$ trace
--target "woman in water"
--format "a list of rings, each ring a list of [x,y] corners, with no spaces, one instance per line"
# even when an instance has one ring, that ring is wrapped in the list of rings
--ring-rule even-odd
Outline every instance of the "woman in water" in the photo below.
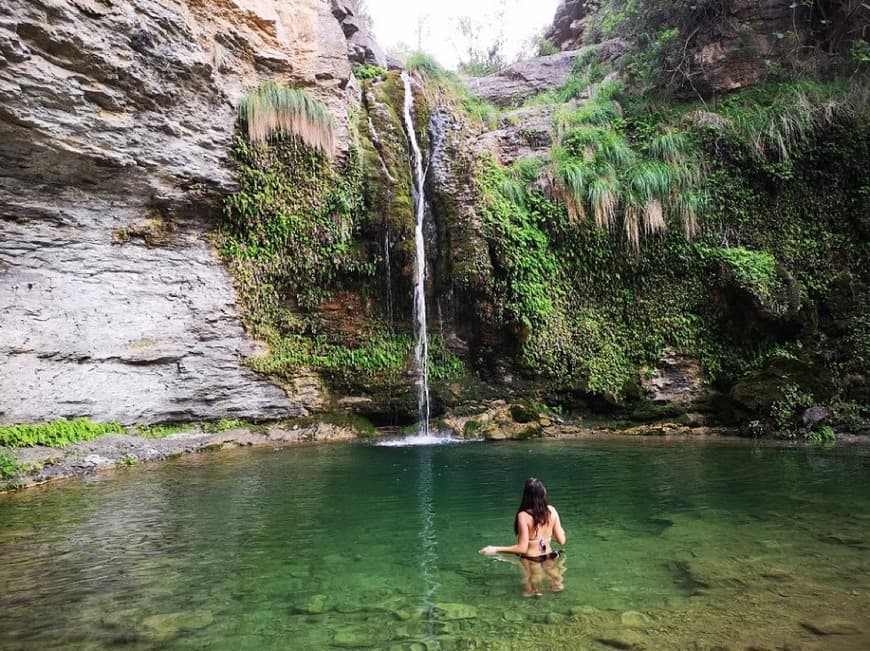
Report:
[[[551,591],[558,591],[562,589],[562,568],[556,566],[555,561],[561,552],[551,549],[550,543],[553,536],[560,545],[566,544],[566,534],[561,524],[559,515],[555,508],[547,503],[547,492],[542,482],[535,478],[529,478],[525,484],[521,504],[515,516],[514,529],[517,536],[517,544],[510,546],[486,546],[480,550],[480,554],[513,553],[519,556],[523,565],[526,582],[525,595],[539,595],[544,572],[551,578]]]

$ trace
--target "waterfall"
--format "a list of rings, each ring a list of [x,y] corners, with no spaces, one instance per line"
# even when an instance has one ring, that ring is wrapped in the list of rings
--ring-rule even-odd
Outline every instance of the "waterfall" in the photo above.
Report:
[[[410,76],[403,70],[402,77],[405,92],[404,105],[404,118],[411,151],[414,186],[416,264],[414,279],[414,289],[413,308],[416,331],[415,359],[418,376],[418,410],[421,423],[421,435],[429,435],[429,420],[430,414],[428,376],[428,345],[426,304],[425,300],[426,260],[423,228],[425,208],[425,178],[421,154],[412,117],[413,99]]]

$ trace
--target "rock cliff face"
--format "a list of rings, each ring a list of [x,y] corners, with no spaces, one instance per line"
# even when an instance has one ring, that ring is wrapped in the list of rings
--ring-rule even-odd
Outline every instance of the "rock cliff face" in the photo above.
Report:
[[[478,78],[473,78],[468,81],[468,88],[476,95],[499,106],[507,106],[513,103],[518,104],[524,100],[541,92],[560,88],[564,83],[574,64],[577,52],[569,51],[552,55],[521,61],[505,68],[494,74]]]
[[[360,65],[374,65],[386,68],[388,64],[386,56],[370,30],[370,26],[361,8],[359,0],[330,0],[333,14],[340,23],[348,44],[348,57],[354,63]]]
[[[680,27],[680,16],[694,27],[682,29],[679,35],[683,59],[678,66],[686,78],[684,91],[693,96],[699,93],[707,95],[744,88],[758,83],[784,70],[822,68],[846,55],[854,40],[866,38],[866,26],[870,20],[870,9],[865,3],[818,0],[810,3],[787,0],[730,0],[716,3],[690,3],[685,6],[675,5],[669,9],[669,19],[663,28]],[[561,50],[573,50],[611,36],[604,24],[611,21],[607,19],[596,21],[597,16],[613,16],[622,11],[622,4],[609,0],[561,0],[552,24],[544,36]],[[638,44],[637,34],[615,34]],[[669,3],[662,3],[663,11]]]
[[[561,0],[551,25],[544,34],[546,39],[563,51],[577,49],[583,45],[583,33],[585,25],[585,20],[589,13],[588,0]]]
[[[346,147],[346,107],[356,101],[346,40],[327,0],[270,1],[266,0],[10,0],[0,12],[0,300],[0,422],[38,421],[61,416],[87,416],[96,420],[149,421],[220,418],[226,416],[266,418],[302,414],[318,399],[315,391],[292,394],[242,368],[239,358],[252,352],[238,319],[232,285],[206,236],[220,207],[218,198],[233,187],[228,154],[235,127],[234,108],[245,89],[269,78],[307,88],[328,105],[339,125],[339,141]]]

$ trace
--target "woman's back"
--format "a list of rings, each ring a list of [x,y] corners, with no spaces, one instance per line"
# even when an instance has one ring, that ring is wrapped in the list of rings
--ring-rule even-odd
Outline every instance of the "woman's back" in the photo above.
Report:
[[[536,523],[531,510],[524,510],[517,513],[517,524],[526,530],[528,543],[524,556],[535,557],[548,554],[552,551],[551,546],[551,541],[554,535],[559,543],[564,545],[565,534],[562,528],[558,512],[553,506],[548,505],[547,519],[543,522]]]

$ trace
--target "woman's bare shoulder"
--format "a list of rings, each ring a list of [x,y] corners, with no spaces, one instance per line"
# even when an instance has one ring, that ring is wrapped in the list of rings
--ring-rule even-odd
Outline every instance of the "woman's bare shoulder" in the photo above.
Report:
[[[552,514],[558,517],[558,512],[554,506],[552,505],[548,505],[548,508]]]

